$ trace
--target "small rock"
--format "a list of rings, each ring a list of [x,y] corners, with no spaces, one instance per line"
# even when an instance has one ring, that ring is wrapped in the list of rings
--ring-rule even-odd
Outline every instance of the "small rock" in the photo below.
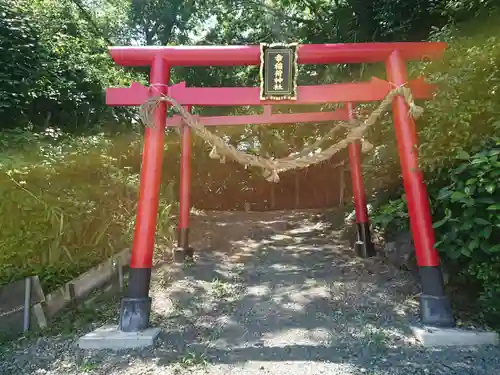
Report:
[[[393,241],[386,243],[386,244],[383,250],[383,255],[388,259],[390,263],[401,269],[412,272],[418,278],[418,268],[416,258],[416,253],[411,232],[404,232],[397,235]],[[449,280],[449,274],[443,269],[443,275],[444,283],[447,284]]]
[[[397,235],[394,241],[387,243],[384,248],[383,252],[385,257],[394,265],[402,269],[412,271],[417,269],[416,259],[415,254],[415,250],[411,234],[412,233],[406,232]]]

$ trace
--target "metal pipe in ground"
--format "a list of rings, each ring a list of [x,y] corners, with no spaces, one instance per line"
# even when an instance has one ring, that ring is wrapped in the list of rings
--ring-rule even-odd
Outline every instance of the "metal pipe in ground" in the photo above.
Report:
[[[25,295],[24,306],[23,327],[23,331],[25,332],[29,331],[30,327],[31,305],[32,283],[32,278],[28,276],[25,280]]]

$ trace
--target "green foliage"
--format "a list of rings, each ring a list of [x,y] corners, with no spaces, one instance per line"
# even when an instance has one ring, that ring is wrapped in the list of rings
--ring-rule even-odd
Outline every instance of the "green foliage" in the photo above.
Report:
[[[498,116],[500,112],[500,104],[496,98],[500,85],[499,65],[500,61],[500,39],[497,35],[500,30],[496,21],[498,13],[493,18],[483,19],[479,27],[475,22],[465,29],[468,35],[456,37],[457,31],[443,30],[435,36],[441,39],[449,39],[450,47],[445,59],[425,67],[421,72],[438,84],[440,89],[435,98],[426,104],[426,117],[423,122],[419,136],[422,140],[420,149],[422,166],[430,174],[438,176],[442,169],[453,165],[455,157],[461,150],[468,151],[478,146],[487,137],[497,133],[500,128],[500,122]]]
[[[0,62],[0,115],[4,118],[0,128],[23,126],[27,121],[38,127],[45,127],[55,123],[64,129],[84,130],[105,122],[128,119],[128,111],[120,110],[111,111],[104,103],[104,87],[127,83],[135,76],[125,73],[116,67],[107,54],[107,43],[102,36],[96,35],[93,27],[86,19],[81,17],[72,2],[49,0],[7,0],[0,3]]]
[[[75,137],[56,142],[50,139],[59,134],[54,131],[45,136],[35,134],[28,138],[18,131],[1,137],[3,141],[10,144],[22,143],[22,147],[1,155],[0,176],[0,285],[34,274],[39,274],[44,287],[49,291],[108,258],[114,253],[130,246],[136,208],[138,180],[137,170],[133,167],[140,151],[140,138],[136,134],[124,135],[111,139],[102,135]],[[173,199],[171,189],[167,187],[163,190],[160,214],[158,237],[159,242],[171,240],[171,219]]]
[[[408,219],[409,217],[407,212],[406,199],[405,194],[402,197],[384,202],[380,206],[376,207],[372,215],[371,220],[373,225],[386,233],[388,238],[392,234],[407,230],[408,230]]]
[[[441,255],[444,265],[459,272],[453,276],[455,281],[463,281],[480,287],[480,296],[485,317],[495,323],[500,315],[500,304],[498,300],[500,293],[500,186],[498,177],[500,176],[500,138],[483,140],[477,148],[482,150],[470,155],[463,150],[455,157],[459,164],[447,171],[447,175],[435,180],[435,184],[430,186],[431,196],[431,208],[433,215],[437,241],[436,246]],[[406,200],[403,196],[381,204],[373,211],[372,220],[375,227],[384,232],[386,238],[390,239],[393,234],[408,230],[408,220]]]
[[[465,152],[461,152],[458,157],[461,161],[458,166],[450,171],[449,184],[440,190],[435,203],[435,216],[440,219],[434,223],[437,233],[437,247],[446,257],[463,266],[462,271],[465,276],[474,278],[483,288],[482,297],[486,313],[500,315],[500,304],[497,299],[500,294],[500,267],[498,266],[500,259],[500,185],[498,178],[500,174],[500,139],[495,142],[484,143],[484,150],[470,156]]]
[[[44,52],[43,48],[40,44],[37,36],[39,30],[33,26],[33,20],[23,3],[11,0],[0,2],[0,62],[0,114],[3,118],[12,119],[15,115],[24,114],[28,109],[26,102],[36,81],[37,68],[41,65],[40,55]],[[7,122],[3,127],[16,125],[16,124]]]

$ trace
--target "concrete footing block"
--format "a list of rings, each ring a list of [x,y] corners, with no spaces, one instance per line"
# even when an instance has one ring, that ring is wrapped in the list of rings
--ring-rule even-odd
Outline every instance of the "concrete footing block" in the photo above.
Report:
[[[424,347],[453,346],[467,346],[490,345],[499,345],[499,337],[496,332],[480,331],[456,328],[440,328],[415,325],[410,327],[414,335]]]
[[[143,331],[137,332],[124,332],[119,330],[117,326],[103,326],[81,337],[78,342],[78,346],[80,349],[103,350],[108,349],[112,350],[131,349],[148,347],[153,346],[161,330],[160,328],[149,328]]]

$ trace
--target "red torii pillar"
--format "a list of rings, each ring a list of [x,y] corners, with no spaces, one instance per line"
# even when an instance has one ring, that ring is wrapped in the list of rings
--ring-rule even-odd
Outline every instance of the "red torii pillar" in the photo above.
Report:
[[[454,326],[455,322],[452,313],[449,299],[445,294],[439,255],[435,247],[435,239],[428,195],[422,172],[419,167],[418,160],[418,147],[416,127],[413,119],[409,114],[409,108],[403,97],[398,96],[393,99],[392,109],[404,186],[407,198],[409,218],[419,271],[422,289],[420,300],[421,317],[424,324],[447,327]],[[395,50],[388,57],[386,61],[386,68],[389,81],[397,86],[406,85],[408,81],[406,62],[399,50]]]
[[[177,250],[173,257],[177,258],[177,253],[181,253],[185,260],[192,260],[194,255],[194,249],[189,246],[189,236],[190,204],[191,169],[191,156],[192,152],[191,135],[191,131],[188,125],[182,120],[181,131],[181,147],[180,170],[179,199],[179,216]],[[187,110],[191,112],[192,108],[191,106],[187,106]]]
[[[350,168],[352,183],[353,198],[355,207],[357,238],[357,240],[354,245],[355,251],[357,255],[363,258],[371,257],[376,255],[374,245],[371,239],[370,226],[367,207],[365,187],[364,186],[362,174],[361,154],[362,148],[361,143],[358,139],[357,141],[350,143],[348,147]],[[352,103],[348,103],[346,104],[349,115],[349,119],[352,121],[355,117],[353,112],[354,108]]]
[[[148,127],[145,131],[145,137],[140,178],[140,186],[135,229],[133,241],[129,275],[128,292],[125,298],[121,299],[121,308],[119,324],[119,329],[126,332],[131,331],[140,331],[148,328],[151,308],[151,298],[149,294],[153,254],[161,183],[161,174],[164,148],[165,128],[167,112],[167,105],[163,101],[154,112],[154,127]],[[150,79],[151,86],[150,95],[155,96],[168,93],[168,87],[170,68],[164,58],[160,56],[156,56],[151,64]]]
[[[405,189],[407,194],[410,222],[422,284],[421,307],[421,322],[426,325],[449,327],[455,325],[448,299],[445,295],[438,253],[434,247],[434,237],[427,192],[418,165],[415,123],[408,115],[408,107],[402,97],[396,97],[393,102],[394,122]],[[166,117],[166,106],[164,102],[155,112],[156,127],[146,130],[141,177],[139,200],[133,244],[128,294],[121,302],[120,329],[124,331],[140,331],[148,328],[151,303],[149,291],[163,153],[164,128]],[[132,96],[125,96],[118,105],[137,105],[147,92],[151,95],[166,94],[170,66],[197,66],[258,65],[260,61],[260,46],[226,47],[206,46],[201,48],[167,47],[158,48],[148,47],[120,47],[111,49],[111,55],[117,63],[127,66],[151,66],[151,80],[152,86],[149,90],[136,85]],[[354,63],[385,61],[389,80],[396,85],[407,84],[406,61],[437,56],[446,48],[444,43],[361,43],[357,44],[300,45],[298,59],[300,64]],[[183,89],[184,97],[173,95],[181,105],[262,105],[254,88],[225,88],[224,95],[217,96],[215,91],[210,96],[207,91],[202,95],[200,90],[218,90],[222,89]],[[342,102],[372,100],[369,93],[360,91],[358,96],[353,97],[353,84],[347,96],[340,89],[332,93],[331,88],[299,87],[298,105],[301,97],[308,98],[308,103],[322,103],[325,95],[332,95]],[[190,100],[194,92],[198,93],[197,100]]]

